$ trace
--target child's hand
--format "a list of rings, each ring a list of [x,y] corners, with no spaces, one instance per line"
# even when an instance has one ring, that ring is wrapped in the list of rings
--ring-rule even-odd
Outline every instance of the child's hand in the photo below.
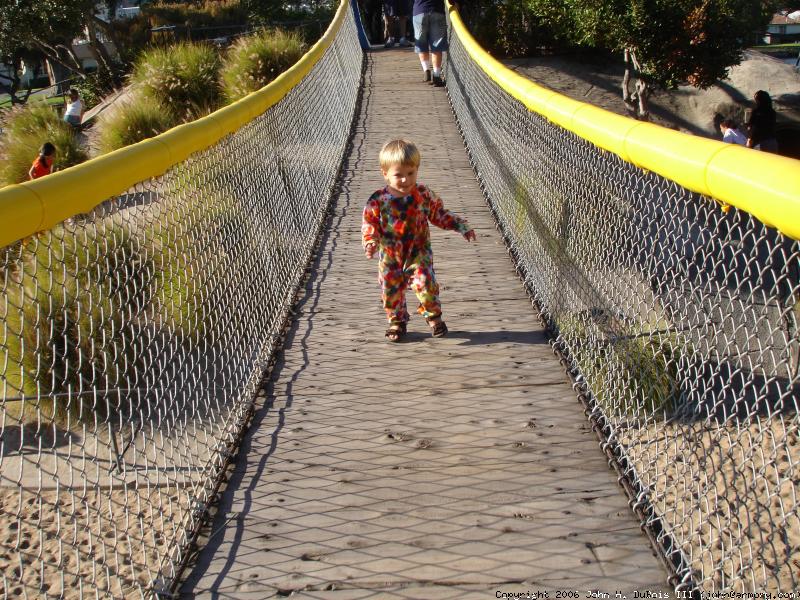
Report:
[[[469,242],[476,241],[476,234],[474,230],[470,229],[470,230],[463,234],[463,237]]]
[[[373,243],[370,243],[365,246],[365,254],[368,259],[372,259],[374,256],[376,252],[377,248],[377,244]]]

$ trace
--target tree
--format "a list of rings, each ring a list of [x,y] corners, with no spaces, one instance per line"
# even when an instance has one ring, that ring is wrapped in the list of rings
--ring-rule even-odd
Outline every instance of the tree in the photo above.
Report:
[[[31,89],[25,90],[20,96],[21,82],[20,78],[24,64],[38,64],[41,60],[41,54],[22,48],[18,48],[13,54],[0,57],[0,63],[6,66],[8,75],[0,74],[0,92],[9,94],[12,105],[17,104],[24,104],[29,97],[32,91]]]
[[[21,48],[36,49],[42,52],[50,59],[74,72],[83,73],[79,62],[70,49],[72,39],[81,34],[86,13],[93,9],[93,3],[87,0],[65,3],[54,0],[0,0],[0,55],[11,56]]]
[[[97,2],[93,0],[73,0],[66,2],[59,0],[0,0],[0,58],[17,74],[23,56],[32,52],[41,53],[48,59],[82,78],[86,78],[86,73],[72,49],[72,40],[84,34],[88,35],[90,50],[97,61],[99,69],[113,72],[115,68],[97,37],[97,27],[105,29],[109,26],[96,17]],[[16,96],[19,81],[13,79],[6,87],[11,92],[12,102],[21,100]]]
[[[496,57],[509,57],[530,55],[543,46],[552,45],[553,41],[549,28],[542,27],[539,19],[524,0],[469,0],[459,6],[459,12],[471,33],[482,47]]]
[[[776,0],[528,0],[535,14],[552,28],[561,39],[580,46],[587,46],[622,54],[626,68],[622,86],[623,100],[630,111],[638,118],[645,120],[649,117],[648,100],[653,88],[673,89],[683,82],[704,89],[727,76],[728,69],[741,61],[743,48],[751,43],[754,33],[764,31],[776,7]]]

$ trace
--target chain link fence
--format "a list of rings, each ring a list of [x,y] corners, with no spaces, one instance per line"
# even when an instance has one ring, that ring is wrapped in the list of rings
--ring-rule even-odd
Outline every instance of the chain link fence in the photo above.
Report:
[[[743,212],[692,192],[656,174],[645,171],[555,125],[515,100],[473,62],[453,27],[447,69],[448,92],[473,165],[531,295],[554,339],[605,440],[603,446],[619,464],[635,497],[631,500],[674,570],[673,582],[682,590],[758,592],[800,589],[800,439],[798,425],[800,338],[800,244]]]
[[[256,389],[272,354],[320,230],[350,132],[362,73],[363,58],[352,15],[345,18],[336,38],[308,75],[279,102],[244,127],[164,173],[52,228],[5,247],[0,256],[0,371],[3,395],[0,422],[0,598],[140,598],[169,594],[225,465],[248,418]]]

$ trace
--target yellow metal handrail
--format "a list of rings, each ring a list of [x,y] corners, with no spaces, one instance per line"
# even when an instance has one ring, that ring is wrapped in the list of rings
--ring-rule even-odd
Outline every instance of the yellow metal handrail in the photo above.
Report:
[[[687,188],[743,210],[794,239],[800,239],[800,161],[678,132],[650,123],[638,121],[565,96],[536,84],[506,67],[482,49],[467,30],[457,11],[450,5],[450,16],[453,28],[470,56],[492,80],[529,109],[594,144],[643,169],[654,172]]]
[[[167,132],[37,180],[10,186],[0,189],[0,248],[36,232],[47,229],[73,215],[90,211],[101,202],[128,189],[135,184],[160,175],[192,154],[207,148],[259,115],[279,101],[307,75],[333,41],[347,14],[349,0],[341,0],[339,8],[326,32],[298,62],[265,87],[201,119],[175,127]]]

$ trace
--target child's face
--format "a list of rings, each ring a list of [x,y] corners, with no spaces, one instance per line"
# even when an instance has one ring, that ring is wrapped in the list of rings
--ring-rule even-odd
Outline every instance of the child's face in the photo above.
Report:
[[[391,191],[400,193],[397,195],[405,195],[410,194],[416,184],[418,167],[413,165],[396,164],[391,166],[387,169],[381,171]]]

